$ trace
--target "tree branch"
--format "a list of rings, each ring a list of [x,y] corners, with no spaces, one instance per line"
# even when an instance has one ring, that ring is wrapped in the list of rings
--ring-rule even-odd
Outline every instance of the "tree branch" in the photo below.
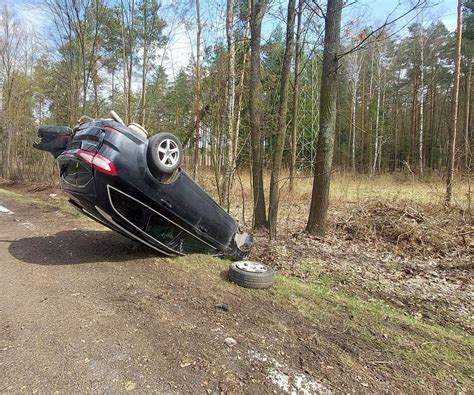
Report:
[[[381,36],[379,35],[384,31],[386,27],[394,24],[416,10],[423,7],[427,4],[427,0],[418,0],[411,8],[401,15],[391,20],[390,21],[390,17],[396,9],[396,8],[388,15],[384,23],[380,26],[372,31],[365,37],[355,46],[349,50],[343,53],[338,55],[337,58],[340,59],[345,56],[349,54],[362,48],[367,41],[378,33],[380,33],[377,38]]]

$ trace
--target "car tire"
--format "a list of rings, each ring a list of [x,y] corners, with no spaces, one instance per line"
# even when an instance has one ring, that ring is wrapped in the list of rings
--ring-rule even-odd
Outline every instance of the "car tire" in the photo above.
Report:
[[[243,287],[257,289],[269,288],[274,285],[275,274],[274,270],[271,268],[258,262],[250,261],[244,260],[246,261],[240,261],[234,262],[230,265],[228,274],[229,280]]]
[[[149,164],[153,171],[163,174],[173,174],[180,166],[183,156],[183,151],[182,146],[178,138],[174,134],[163,132],[152,137],[149,141],[148,152]]]

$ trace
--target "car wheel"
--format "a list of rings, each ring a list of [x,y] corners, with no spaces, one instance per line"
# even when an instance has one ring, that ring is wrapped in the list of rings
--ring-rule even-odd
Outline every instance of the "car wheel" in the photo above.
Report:
[[[230,266],[229,271],[229,279],[233,282],[243,287],[250,288],[270,288],[274,283],[275,273],[273,269],[258,262],[244,260],[242,261],[233,262]]]
[[[150,166],[155,170],[161,173],[171,174],[178,169],[181,163],[183,156],[182,146],[178,138],[174,135],[170,133],[159,133],[152,137],[149,142],[148,152],[150,160]]]

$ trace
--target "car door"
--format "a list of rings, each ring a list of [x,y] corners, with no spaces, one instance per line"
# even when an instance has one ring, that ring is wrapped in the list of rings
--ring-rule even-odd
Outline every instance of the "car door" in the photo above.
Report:
[[[109,185],[108,188],[111,206],[121,220],[144,238],[161,249],[163,248],[177,254],[198,253],[213,253],[217,251],[215,247],[185,229],[179,224],[133,197]]]
[[[148,235],[158,240],[174,252],[186,254],[193,253],[211,253],[216,252],[216,249],[206,242],[185,230],[161,215],[153,212],[149,218],[145,230]]]
[[[165,184],[159,185],[159,188],[155,188],[153,199],[160,204],[160,212],[201,239],[207,240],[211,239],[213,245],[220,244],[222,248],[226,248],[232,241],[232,239],[238,230],[238,225],[234,219],[227,213],[197,184],[182,170],[176,181],[170,184]]]

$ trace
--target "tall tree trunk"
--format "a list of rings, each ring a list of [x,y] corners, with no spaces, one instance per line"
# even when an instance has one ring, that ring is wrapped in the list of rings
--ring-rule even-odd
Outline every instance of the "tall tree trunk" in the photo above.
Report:
[[[266,217],[263,178],[263,146],[264,138],[261,131],[261,101],[262,91],[260,76],[260,67],[261,28],[262,20],[267,8],[267,0],[251,0],[251,10],[250,31],[251,37],[250,42],[251,50],[249,84],[249,103],[250,121],[251,137],[253,196],[254,206],[253,210],[254,218],[254,228],[265,227],[267,222]]]
[[[201,113],[201,97],[200,64],[200,56],[201,34],[202,28],[200,12],[200,0],[196,0],[197,33],[196,40],[197,40],[196,47],[195,74],[195,96],[194,103],[195,125],[194,155],[193,166],[193,177],[196,181],[198,171],[200,153],[199,145],[201,137],[200,127],[201,116],[200,111]]]
[[[341,17],[343,4],[343,0],[328,0],[325,22],[325,32],[323,62],[323,68],[320,92],[320,130],[317,145],[317,153],[310,212],[306,229],[309,233],[324,236],[326,231],[327,214],[329,203],[329,194],[331,173],[334,145],[337,89],[338,85],[338,52],[340,45],[340,37]]]
[[[371,175],[375,175],[377,168],[377,162],[379,153],[380,145],[379,127],[380,121],[380,111],[381,89],[381,64],[379,63],[378,67],[377,100],[376,108],[375,131],[374,153],[373,164],[371,171]]]
[[[289,184],[290,193],[294,191],[295,175],[296,170],[297,148],[298,124],[298,117],[300,90],[300,60],[302,49],[301,36],[302,12],[304,1],[302,0],[298,0],[297,19],[296,41],[295,48],[295,59],[294,82],[293,102],[291,128],[292,133],[291,140],[291,158],[289,176],[290,177]]]
[[[466,169],[469,169],[470,163],[470,131],[471,107],[472,103],[471,102],[472,79],[473,67],[472,58],[469,62],[469,66],[467,74],[466,92],[465,115],[464,133],[465,153],[465,165]]]
[[[351,100],[350,136],[352,137],[351,158],[352,172],[355,176],[356,172],[356,157],[355,153],[356,141],[356,117],[357,95],[357,79],[355,78],[353,82]]]
[[[94,116],[96,119],[99,118],[100,110],[99,96],[98,89],[99,89],[98,76],[96,72],[92,77],[93,90],[94,100]]]
[[[400,97],[400,88],[401,70],[399,70],[397,76],[396,90],[395,101],[394,124],[394,135],[393,154],[393,158],[392,171],[396,171],[397,167],[398,159],[398,144],[399,124],[400,102],[399,95]]]
[[[128,117],[126,121],[128,125],[132,120],[132,85],[133,63],[134,63],[133,56],[133,51],[134,47],[133,43],[135,32],[135,0],[131,0],[130,5],[130,24],[129,37],[128,60],[128,78],[127,93],[128,95],[127,100],[127,104],[128,108],[127,109]]]
[[[434,75],[432,79],[430,99],[430,130],[429,128],[431,137],[430,142],[430,168],[433,169],[435,164],[434,151],[436,140],[435,117],[436,99],[435,101],[436,95],[437,86],[436,79],[436,69]]]
[[[283,58],[280,85],[280,99],[278,115],[278,123],[275,146],[273,152],[272,170],[270,184],[269,215],[269,222],[270,238],[276,238],[279,198],[279,184],[285,140],[287,124],[288,96],[288,89],[294,39],[295,2],[295,0],[288,0],[286,42],[284,56]]]
[[[244,90],[245,74],[247,61],[250,49],[250,47],[246,48],[243,54],[242,61],[242,68],[240,73],[239,82],[239,87],[237,96],[236,105],[237,110],[236,115],[235,130],[233,144],[232,146],[233,150],[233,154],[232,154],[234,163],[232,167],[235,171],[236,165],[236,161],[238,153],[238,142],[240,129],[241,115],[243,102]],[[248,37],[249,37],[250,27],[251,7],[250,0],[248,0],[248,12],[245,31],[244,32],[243,40],[247,41]]]
[[[421,34],[421,44],[420,53],[421,57],[420,68],[420,106],[419,129],[419,141],[418,154],[419,170],[420,176],[423,176],[424,164],[424,150],[423,152],[424,138],[424,47],[423,26],[421,26],[422,31]]]
[[[462,0],[458,0],[457,9],[457,27],[456,36],[455,59],[454,84],[452,98],[452,122],[450,132],[449,141],[448,164],[447,186],[445,199],[446,205],[452,205],[453,197],[454,170],[455,164],[456,140],[457,128],[458,110],[459,88],[461,55],[462,27]]]
[[[147,43],[148,28],[147,24],[148,20],[148,12],[147,1],[145,0],[143,3],[143,43],[144,41],[143,50],[142,78],[141,85],[140,112],[140,124],[145,127],[146,113],[146,85],[148,65],[148,41]]]
[[[129,102],[128,104],[129,97],[128,92],[130,88],[128,84],[128,76],[129,72],[128,67],[128,60],[127,49],[125,25],[126,24],[125,19],[125,6],[123,0],[121,0],[121,15],[120,13],[121,19],[121,41],[122,51],[121,51],[123,67],[123,83],[124,105],[125,119],[127,123],[130,118],[129,113]]]
[[[233,30],[235,0],[227,0],[226,32],[228,51],[228,56],[227,69],[228,73],[227,90],[227,101],[226,105],[227,109],[227,126],[224,168],[224,174],[221,191],[221,200],[223,204],[229,210],[230,201],[229,196],[230,192],[231,180],[234,169],[233,167],[234,163],[234,150],[233,146],[234,138],[234,126],[235,82],[235,46]]]
[[[410,154],[409,156],[411,161],[416,163],[416,158],[415,154],[416,148],[416,138],[417,132],[416,134],[417,112],[417,100],[418,82],[418,78],[415,76],[413,84],[412,100],[411,109],[411,135]]]
[[[115,68],[112,68],[111,73],[111,104],[113,111],[115,108]]]
[[[379,139],[378,162],[378,172],[381,173],[382,169],[382,164],[383,150],[382,152],[384,141],[384,135],[385,115],[386,117],[385,110],[386,87],[386,73],[384,70],[383,78],[382,87],[383,85],[381,104],[381,120],[379,128]]]
[[[372,150],[372,143],[373,123],[373,119],[371,110],[371,106],[373,94],[374,80],[374,68],[375,48],[374,44],[371,53],[371,63],[369,75],[369,96],[368,109],[369,127],[370,133],[366,133],[366,141],[368,153],[368,164],[367,168],[368,170],[368,174],[371,174],[372,158],[373,153]]]
[[[360,123],[361,127],[361,130],[365,135],[367,130],[366,125],[366,88],[365,73],[363,73],[361,83],[361,102],[360,106],[361,114],[361,119]],[[364,136],[361,134],[360,142],[359,146],[361,151],[359,156],[360,158],[359,163],[360,169],[363,169],[364,163],[363,159],[364,157],[364,143],[362,137]]]

